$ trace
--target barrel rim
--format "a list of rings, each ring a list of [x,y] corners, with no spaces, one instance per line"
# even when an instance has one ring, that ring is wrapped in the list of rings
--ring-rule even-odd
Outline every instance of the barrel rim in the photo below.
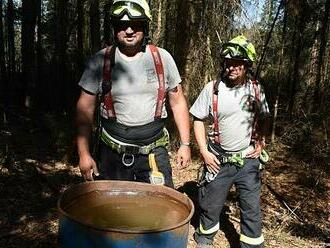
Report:
[[[60,196],[57,202],[57,207],[60,214],[64,216],[70,220],[87,227],[96,230],[106,232],[112,232],[133,234],[152,233],[156,233],[173,230],[183,226],[189,223],[194,213],[195,209],[194,205],[192,201],[187,195],[180,192],[172,188],[166,186],[156,185],[146,183],[130,181],[108,180],[99,180],[97,181],[88,181],[76,184],[71,186],[64,191]],[[132,186],[152,188],[156,189],[160,189],[161,192],[168,191],[176,195],[180,198],[185,198],[189,204],[188,209],[190,206],[189,214],[184,220],[180,222],[170,226],[158,229],[152,230],[129,230],[117,228],[104,228],[96,226],[69,215],[69,214],[61,208],[61,203],[66,195],[81,187],[85,187],[85,185],[92,184],[105,184],[103,183],[120,185],[123,184],[131,184]],[[181,201],[180,201],[183,204],[188,205]],[[175,199],[179,201],[179,199],[175,198]],[[169,195],[173,198],[173,196]]]

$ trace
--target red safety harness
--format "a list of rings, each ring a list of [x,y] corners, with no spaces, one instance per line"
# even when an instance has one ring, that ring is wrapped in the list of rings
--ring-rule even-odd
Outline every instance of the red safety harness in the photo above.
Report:
[[[218,118],[218,99],[219,85],[220,81],[216,79],[213,83],[213,95],[212,100],[213,118],[214,124],[213,122],[214,134],[214,139],[215,143],[220,144],[220,132]],[[252,84],[255,94],[255,100],[257,101],[257,105],[261,104],[260,103],[260,92],[258,86],[258,81],[253,79]],[[255,108],[256,112],[254,117],[253,126],[252,136],[252,140],[256,139],[256,134],[258,119],[258,113],[257,108]]]
[[[103,80],[102,84],[107,84],[108,86],[107,92],[101,93],[104,95],[103,100],[104,105],[109,118],[116,118],[116,115],[113,102],[111,92],[111,72],[113,67],[115,63],[115,47],[111,46],[108,46],[105,51],[103,67]],[[159,84],[157,100],[156,108],[155,113],[155,119],[160,119],[162,114],[162,110],[165,98],[165,78],[163,65],[160,54],[158,49],[155,45],[149,44],[148,46],[151,52],[155,66],[155,70],[157,74]]]

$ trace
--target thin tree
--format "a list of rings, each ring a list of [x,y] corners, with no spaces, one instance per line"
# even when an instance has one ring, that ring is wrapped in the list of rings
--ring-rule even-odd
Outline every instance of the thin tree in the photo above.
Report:
[[[110,45],[111,41],[113,37],[112,37],[113,35],[111,31],[110,16],[110,9],[113,1],[111,0],[107,0],[104,7],[104,13],[103,30],[103,46],[106,45]]]
[[[314,95],[313,108],[314,112],[316,112],[322,104],[322,100],[323,100],[320,93],[321,89],[321,79],[323,60],[328,40],[327,37],[328,37],[329,23],[330,2],[329,0],[327,0],[325,5],[325,9],[323,18],[322,22],[322,26],[320,30],[320,46],[317,61],[317,70],[315,81],[315,88]]]
[[[289,111],[290,116],[292,116],[294,109],[295,105],[297,110],[300,103],[299,103],[297,97],[296,99],[298,88],[298,83],[301,78],[299,69],[301,65],[301,54],[303,49],[304,37],[304,32],[306,25],[307,20],[308,18],[306,13],[308,13],[307,9],[305,5],[304,1],[300,1],[296,3],[299,10],[297,18],[295,27],[296,31],[296,39],[293,40],[293,44],[292,44],[294,48],[293,53],[293,71],[291,81],[290,93],[289,98],[288,113]]]
[[[7,82],[6,68],[5,59],[4,37],[4,33],[3,16],[2,17],[3,10],[3,2],[4,1],[0,0],[0,98],[2,99],[0,103],[4,105],[5,104],[5,100],[6,94],[5,94]]]
[[[276,84],[277,84],[276,91],[275,101],[274,105],[273,120],[271,134],[271,143],[273,143],[275,139],[275,135],[277,120],[278,113],[279,99],[280,93],[281,91],[281,87],[283,68],[284,52],[286,41],[287,19],[287,10],[286,1],[283,1],[284,11],[283,24],[281,41],[281,46],[278,63],[278,70]]]
[[[90,0],[90,8],[89,12],[90,20],[90,30],[91,48],[91,52],[94,53],[98,51],[101,47],[100,28],[100,17],[99,4],[99,0]]]
[[[15,86],[16,82],[15,78],[14,78],[16,70],[15,71],[16,66],[15,55],[15,42],[14,21],[14,17],[15,13],[13,0],[8,0],[7,5],[7,20],[6,24],[7,28],[7,35],[8,59],[8,82],[11,82],[12,85]],[[10,97],[13,92],[6,92],[9,96],[9,99]],[[8,89],[6,90],[10,91],[12,90]]]
[[[66,55],[68,38],[67,35],[67,29],[68,25],[67,20],[67,6],[68,2],[65,0],[55,0],[56,12],[56,26],[55,49],[55,80],[52,84],[57,86],[53,88],[55,92],[54,97],[54,101],[55,99],[54,105],[57,110],[65,110],[65,101],[67,92],[65,90],[65,86],[67,78],[67,70],[66,66],[67,62],[67,53]]]
[[[35,32],[37,16],[37,0],[22,0],[22,20],[21,43],[22,65],[22,77],[23,83],[26,89],[25,96],[25,106],[29,108],[31,107],[31,100],[33,92],[35,92],[36,84],[36,63],[35,58],[36,60],[35,53]]]
[[[79,70],[83,70],[84,62],[84,41],[83,43],[84,37],[84,29],[85,25],[84,18],[84,0],[77,0],[77,60],[78,68]]]
[[[37,30],[36,51],[36,68],[38,68],[36,71],[36,95],[41,96],[39,95],[44,95],[42,89],[41,85],[42,83],[42,74],[44,66],[43,60],[42,45],[42,0],[37,0],[36,5],[36,10],[37,26]],[[35,104],[39,107],[43,106],[42,101],[43,98],[38,97],[34,99]]]

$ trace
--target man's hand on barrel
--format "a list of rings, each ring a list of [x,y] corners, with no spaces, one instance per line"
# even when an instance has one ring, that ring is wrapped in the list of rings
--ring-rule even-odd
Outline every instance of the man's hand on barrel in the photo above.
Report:
[[[99,175],[97,167],[95,162],[93,158],[89,155],[84,155],[86,156],[80,156],[79,165],[79,167],[81,174],[86,181],[92,181],[93,179],[93,174],[97,176]]]

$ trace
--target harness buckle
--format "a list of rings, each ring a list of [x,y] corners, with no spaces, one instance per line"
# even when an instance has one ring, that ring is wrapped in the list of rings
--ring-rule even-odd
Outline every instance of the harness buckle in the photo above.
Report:
[[[218,158],[221,164],[224,164],[228,162],[228,158],[226,156],[220,155],[219,154]]]
[[[121,145],[121,153],[132,155],[136,155],[139,154],[140,148],[139,146],[133,146],[125,145]]]

